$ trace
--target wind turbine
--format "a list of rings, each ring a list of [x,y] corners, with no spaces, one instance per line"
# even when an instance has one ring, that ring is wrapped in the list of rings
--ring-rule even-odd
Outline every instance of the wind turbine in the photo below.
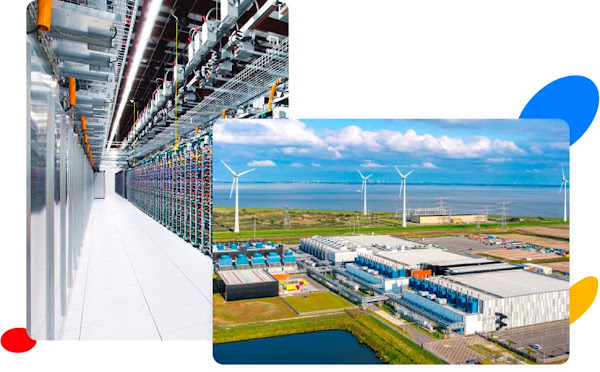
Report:
[[[400,187],[399,197],[401,197],[402,195],[403,202],[403,214],[402,227],[406,227],[406,178],[415,170],[412,170],[405,175],[404,176],[394,164],[395,168],[401,177],[402,179]]]
[[[563,166],[561,166],[562,172],[562,181],[561,186],[559,190],[559,195],[562,190],[564,185],[564,217],[563,221],[566,222],[567,220],[567,185],[569,181],[566,179]]]
[[[373,175],[371,174],[365,177],[358,169],[357,171],[363,180],[362,185],[360,192],[363,192],[364,190],[364,202],[363,215],[367,215],[367,196],[366,183],[367,179],[371,177]]]
[[[230,193],[230,200],[231,198],[235,187],[235,218],[234,233],[239,233],[239,219],[238,196],[238,178],[243,175],[248,173],[254,170],[254,168],[240,173],[235,173],[221,158],[220,160],[234,176]]]

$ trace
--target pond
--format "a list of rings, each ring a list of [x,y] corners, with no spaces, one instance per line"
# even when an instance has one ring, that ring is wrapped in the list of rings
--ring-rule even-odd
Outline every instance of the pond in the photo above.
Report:
[[[355,337],[346,331],[334,330],[260,339],[222,344],[213,345],[213,356],[218,363],[225,364],[383,364],[371,349],[364,345],[359,343]]]

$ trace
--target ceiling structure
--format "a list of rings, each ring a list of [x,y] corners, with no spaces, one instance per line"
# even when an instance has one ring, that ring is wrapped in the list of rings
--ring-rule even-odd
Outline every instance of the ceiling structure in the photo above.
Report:
[[[112,117],[116,107],[116,94],[122,80],[122,73],[129,50],[132,26],[138,5],[138,0],[88,0],[82,1],[67,0],[52,2],[51,25],[49,32],[37,32],[38,40],[45,53],[58,84],[60,96],[64,109],[72,115],[74,130],[82,135],[81,117],[87,118],[87,127],[85,131],[87,143],[81,142],[88,156],[99,164],[104,152],[105,142]],[[37,13],[37,2],[32,2],[28,7],[28,22],[30,33],[36,31],[35,24]],[[76,78],[76,103],[74,107],[68,104],[69,78]]]
[[[89,144],[89,157],[94,159],[97,168],[105,160],[123,166],[132,158],[131,147],[138,143],[140,157],[168,143],[168,138],[176,139],[171,126],[172,103],[182,101],[183,111],[179,113],[188,125],[181,125],[180,135],[185,135],[195,128],[189,124],[205,126],[219,117],[223,107],[229,107],[234,118],[235,111],[252,100],[268,94],[275,81],[287,81],[288,70],[287,51],[288,25],[287,6],[280,0],[163,0],[147,43],[140,36],[147,20],[150,7],[154,0],[54,0],[52,4],[52,24],[49,32],[37,32],[38,38],[49,60],[60,87],[61,100],[68,101],[68,78],[77,78],[77,104],[74,108],[64,103],[64,109],[72,114],[75,131],[81,134],[83,149]],[[171,97],[165,106],[161,126],[156,126],[156,117],[151,117],[133,131],[134,117],[132,99],[136,102],[136,118],[147,105],[175,64],[176,23],[179,29],[177,46],[178,64],[184,66],[188,91]],[[202,55],[202,59],[191,64],[188,58],[188,44],[195,33],[203,34],[203,24],[212,22],[216,25],[218,37]],[[128,97],[124,97],[125,84],[133,66],[132,62],[139,46],[145,48]],[[204,79],[204,68],[211,64],[229,61],[232,67],[225,72],[215,73],[210,79]],[[251,39],[252,47],[238,56],[231,38],[236,32],[244,35],[243,41]],[[275,102],[284,100],[287,107],[287,82],[279,87]],[[29,6],[30,24],[35,24],[38,3],[34,2]],[[239,14],[227,20],[228,8],[223,11],[224,6],[239,7]],[[87,119],[87,143],[83,143],[82,116]],[[121,102],[125,103],[119,122],[114,121]],[[261,109],[253,106],[252,115],[260,114]],[[224,51],[232,57],[214,57]],[[252,117],[246,112],[243,117]]]
[[[163,79],[167,68],[171,68],[175,59],[175,18],[169,15],[174,10],[175,16],[186,17],[189,24],[179,29],[179,36],[178,51],[181,64],[186,60],[189,34],[190,30],[201,27],[205,16],[217,5],[217,1],[195,0],[164,0],[142,60],[129,99],[134,99],[138,110],[148,103],[157,84],[157,79]],[[288,37],[288,25],[286,21],[279,20],[274,15],[266,18],[254,28],[265,33],[269,32]],[[124,110],[115,140],[119,142],[123,140],[131,128],[133,121],[133,104],[128,103]],[[135,26],[133,30],[133,39],[135,44],[136,34],[140,32],[143,20],[140,16],[150,2],[146,1],[139,11]],[[246,23],[253,13],[249,10],[237,22],[239,28]],[[261,8],[268,0],[257,0],[256,4]],[[133,45],[130,55],[134,54],[137,46]],[[226,43],[228,37],[224,37],[221,43]],[[125,70],[125,77],[128,72],[129,64]],[[118,143],[114,143],[113,147],[117,147]]]

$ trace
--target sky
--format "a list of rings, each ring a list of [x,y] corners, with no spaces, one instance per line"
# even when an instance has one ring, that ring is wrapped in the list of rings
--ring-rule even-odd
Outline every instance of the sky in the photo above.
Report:
[[[372,174],[369,183],[400,183],[400,178],[394,166],[404,173],[414,170],[407,182],[417,184],[545,185],[561,186],[563,165],[568,179],[569,145],[569,127],[564,121],[544,119],[512,120],[414,120],[392,119],[250,119],[246,120],[226,119],[216,123],[214,127],[214,182],[231,182],[232,176],[220,160],[224,161],[235,171],[239,173],[253,168],[253,171],[240,177],[240,182],[301,182],[358,183],[362,182],[357,170],[365,175]]]

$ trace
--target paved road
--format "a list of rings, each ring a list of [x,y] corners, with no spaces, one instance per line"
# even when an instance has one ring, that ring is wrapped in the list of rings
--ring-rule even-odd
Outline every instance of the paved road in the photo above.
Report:
[[[409,323],[403,320],[395,318],[388,313],[374,306],[371,306],[370,309],[379,316],[386,320],[387,322],[403,328],[405,330],[412,336],[412,340],[419,345],[431,342],[437,339],[430,337],[409,325]],[[406,337],[407,336],[401,333],[400,334]]]
[[[486,342],[486,340],[478,336],[470,336],[466,337],[457,337],[447,340],[441,340],[432,342],[425,345],[426,349],[437,355],[438,355],[450,363],[455,364],[462,364],[469,360],[478,360],[485,359],[484,356],[469,348],[468,346],[472,346],[476,344],[482,344]]]

